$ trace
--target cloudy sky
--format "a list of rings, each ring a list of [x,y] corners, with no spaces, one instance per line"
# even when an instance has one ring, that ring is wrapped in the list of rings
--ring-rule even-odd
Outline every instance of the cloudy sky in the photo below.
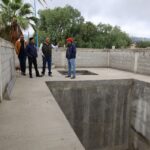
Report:
[[[120,26],[122,30],[126,32],[131,36],[148,37],[150,38],[150,0],[47,0],[47,5],[42,6],[37,3],[37,8],[39,9],[50,8],[54,8],[58,6],[62,7],[68,4],[76,8],[80,11],[82,16],[84,17],[86,21],[91,21],[96,24],[100,22],[104,23],[108,23],[112,25],[116,25]],[[35,0],[25,0],[26,2],[30,2]]]

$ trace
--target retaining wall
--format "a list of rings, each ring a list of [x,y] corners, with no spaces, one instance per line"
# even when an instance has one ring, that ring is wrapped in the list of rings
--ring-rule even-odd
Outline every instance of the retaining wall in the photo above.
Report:
[[[108,67],[126,71],[138,73],[148,75],[150,75],[150,49],[122,49],[112,50],[92,49],[85,49],[77,48],[77,60],[76,58],[77,67],[87,68],[92,67],[90,68],[106,67],[104,68]],[[67,66],[67,62],[65,56],[65,52],[64,48],[60,48],[56,51],[57,50],[53,50],[53,55],[52,61],[56,68],[57,67],[65,67]],[[39,53],[38,61],[39,67],[42,67],[42,57]]]
[[[9,94],[15,79],[15,62],[14,47],[11,43],[4,40],[0,38],[0,102],[1,100],[2,102],[3,96],[7,98],[9,98]]]

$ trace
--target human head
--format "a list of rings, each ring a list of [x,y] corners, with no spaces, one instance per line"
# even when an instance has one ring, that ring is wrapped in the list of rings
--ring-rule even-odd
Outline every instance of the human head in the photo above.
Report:
[[[29,37],[29,42],[34,44],[34,38],[32,36],[30,39]]]
[[[73,38],[69,37],[68,39],[67,37],[67,41],[66,39],[67,43],[73,43]]]
[[[24,35],[22,33],[20,36],[20,40],[23,41],[24,39]]]
[[[71,38],[67,38],[66,42],[67,40],[67,47],[70,47],[73,42],[73,38],[69,37]]]
[[[46,41],[45,39],[46,43],[50,43],[50,38],[48,37],[46,37]]]

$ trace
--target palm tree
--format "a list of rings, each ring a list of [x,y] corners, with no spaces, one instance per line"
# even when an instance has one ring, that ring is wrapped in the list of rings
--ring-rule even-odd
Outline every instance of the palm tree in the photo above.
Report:
[[[35,28],[35,24],[37,20],[37,18],[33,16],[33,10],[31,4],[27,3],[23,3],[23,0],[1,0],[0,5],[0,28],[1,36],[4,38],[13,42],[15,42],[19,35],[19,34],[23,33],[21,31],[21,29],[27,29],[29,26],[30,25],[34,28]]]

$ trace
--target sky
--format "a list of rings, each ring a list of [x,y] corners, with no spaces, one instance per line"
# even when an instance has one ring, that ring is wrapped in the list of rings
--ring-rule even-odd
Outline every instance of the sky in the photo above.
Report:
[[[116,25],[121,27],[122,30],[126,32],[131,36],[143,37],[147,37],[150,38],[150,0],[46,0],[47,4],[41,5],[35,0],[36,1],[37,10],[39,9],[54,8],[60,6],[58,7],[63,7],[66,5],[70,5],[76,8],[80,11],[82,16],[84,17],[86,21],[90,21],[96,24],[100,23],[100,22],[113,25],[114,26]],[[34,4],[33,2],[34,0],[24,0],[27,2]]]

